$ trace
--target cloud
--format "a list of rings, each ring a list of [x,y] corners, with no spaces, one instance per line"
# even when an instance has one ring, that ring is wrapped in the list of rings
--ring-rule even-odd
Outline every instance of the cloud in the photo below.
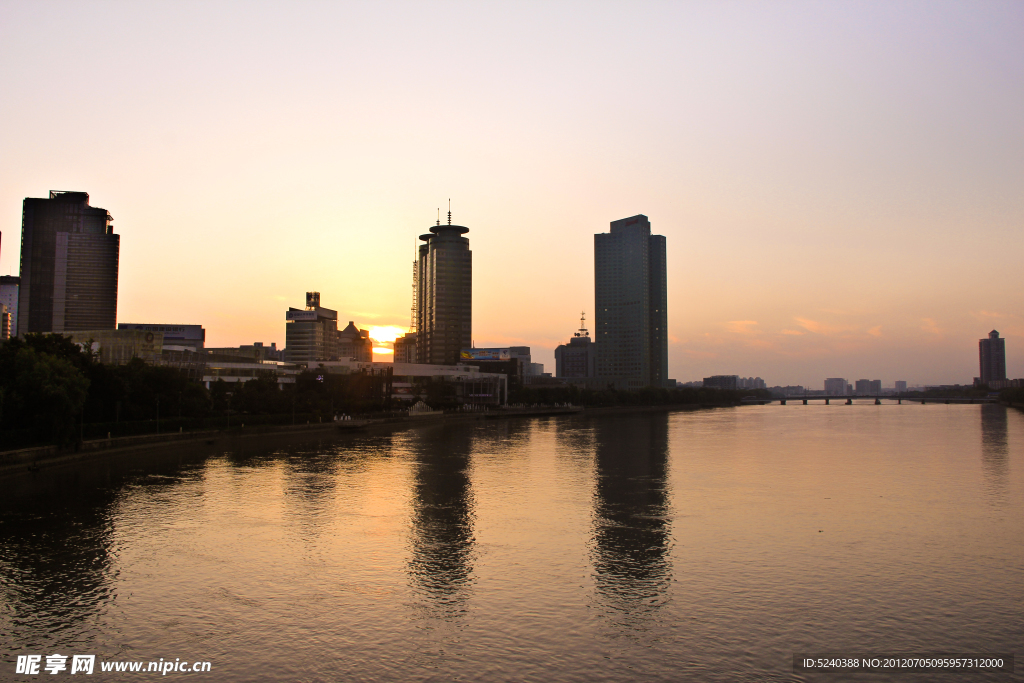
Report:
[[[882,335],[881,329],[881,325],[870,328],[867,332],[868,334],[875,337],[881,337]]]
[[[942,337],[942,330],[939,328],[934,320],[930,318],[924,318],[922,321],[922,325],[920,329],[926,332],[937,336]]]
[[[759,323],[755,321],[743,320],[745,321],[731,321],[726,324],[728,331],[738,334],[752,334],[757,332],[751,328]]]
[[[793,330],[785,329],[780,331],[780,334],[784,335],[797,336],[804,335],[808,332],[801,330]]]

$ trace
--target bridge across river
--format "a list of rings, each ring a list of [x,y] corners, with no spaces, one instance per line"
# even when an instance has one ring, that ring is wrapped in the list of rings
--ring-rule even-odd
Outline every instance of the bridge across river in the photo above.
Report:
[[[870,400],[876,405],[881,405],[883,401],[892,402],[899,404],[904,402],[925,404],[929,403],[952,404],[974,404],[993,403],[997,402],[998,398],[932,397],[917,397],[882,395],[867,396],[863,395],[852,396],[844,395],[797,395],[767,399],[760,399],[748,401],[752,404],[765,404],[777,402],[784,406],[790,401],[801,401],[804,406],[810,401],[818,402],[823,401],[827,406],[833,401],[841,402],[847,405],[852,405],[855,400],[861,401]]]

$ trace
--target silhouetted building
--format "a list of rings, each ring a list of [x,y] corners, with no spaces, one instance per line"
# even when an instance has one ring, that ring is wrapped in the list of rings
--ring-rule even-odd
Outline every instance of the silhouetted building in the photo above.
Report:
[[[34,332],[61,332],[77,330],[114,330],[116,321],[119,248],[119,236],[113,233],[112,218],[106,210],[89,206],[89,195],[84,192],[51,192],[48,199],[26,198],[23,204],[21,267],[17,330],[19,335]]]
[[[897,393],[903,393],[907,392],[907,381],[897,380],[894,385],[894,391]]]
[[[824,391],[826,395],[833,396],[842,396],[850,394],[848,390],[849,384],[845,378],[829,378],[824,380]]]
[[[728,390],[734,390],[738,389],[738,376],[734,375],[723,376],[722,375],[703,378],[703,386],[706,387]]]
[[[16,276],[0,276],[0,304],[6,306],[10,319],[10,337],[17,336],[18,308],[19,290],[20,278]]]
[[[314,361],[335,359],[339,357],[338,346],[337,311],[320,307],[320,292],[306,292],[306,309],[289,308],[286,314],[286,361],[294,363],[309,363]]]
[[[0,341],[9,339],[11,335],[11,317],[5,304],[0,303]]]
[[[980,384],[987,384],[994,381],[1006,380],[1005,339],[999,337],[998,331],[994,330],[989,333],[988,338],[979,340],[980,372]]]
[[[586,379],[595,377],[596,355],[596,348],[585,325],[585,316],[581,314],[581,324],[579,329],[569,340],[568,344],[559,345],[554,351],[556,366],[555,377],[571,379]]]
[[[430,228],[430,233],[419,236],[424,243],[420,245],[416,271],[417,283],[415,298],[416,306],[417,358],[419,363],[454,365],[459,362],[461,349],[472,347],[472,253],[469,248],[469,240],[462,236],[470,230],[465,227],[451,224],[451,211],[448,212],[448,225],[438,224]]]
[[[651,386],[668,386],[666,244],[664,236],[651,234],[651,226],[646,216],[638,215],[610,223],[610,233],[595,234],[595,270],[596,376],[624,390]]]
[[[360,330],[355,326],[353,321],[349,321],[348,326],[343,330],[338,332],[338,358],[349,358],[364,362],[369,362],[373,361],[372,343],[370,339],[368,330]]]
[[[415,363],[417,358],[417,332],[410,332],[396,339],[394,343],[394,354],[393,361],[396,363]]]

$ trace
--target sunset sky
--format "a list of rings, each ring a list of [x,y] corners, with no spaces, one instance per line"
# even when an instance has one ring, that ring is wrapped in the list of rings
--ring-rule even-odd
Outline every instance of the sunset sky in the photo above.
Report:
[[[593,235],[614,220],[643,212],[668,240],[670,375],[684,382],[711,374],[736,374],[821,389],[824,377],[908,380],[911,384],[969,382],[978,372],[977,340],[994,328],[1006,336],[1008,374],[1024,378],[1024,2],[539,2],[535,3],[151,2],[0,2],[0,274],[18,274],[21,200],[57,190],[82,190],[112,214],[121,240],[118,321],[203,324],[211,346],[285,342],[285,309],[302,306],[306,290],[321,291],[322,303],[362,327],[410,324],[411,267],[416,239],[452,201],[453,222],[467,226],[474,260],[473,333],[477,346],[527,345],[553,371],[553,348],[575,332],[581,310],[593,318]]]

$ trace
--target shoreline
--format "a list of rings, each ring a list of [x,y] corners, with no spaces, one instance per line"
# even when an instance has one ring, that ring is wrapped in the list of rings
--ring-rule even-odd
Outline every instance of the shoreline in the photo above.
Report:
[[[269,425],[165,434],[153,434],[84,441],[77,450],[64,450],[52,445],[0,452],[0,479],[119,456],[161,450],[176,446],[189,447],[221,447],[237,440],[259,436],[267,439],[294,442],[327,437],[340,438],[347,435],[380,434],[438,425],[519,418],[608,415],[682,411],[729,407],[723,406],[685,404],[675,405],[514,409],[498,412],[454,413],[436,417],[373,421],[342,428],[345,423],[333,422],[296,425]]]

